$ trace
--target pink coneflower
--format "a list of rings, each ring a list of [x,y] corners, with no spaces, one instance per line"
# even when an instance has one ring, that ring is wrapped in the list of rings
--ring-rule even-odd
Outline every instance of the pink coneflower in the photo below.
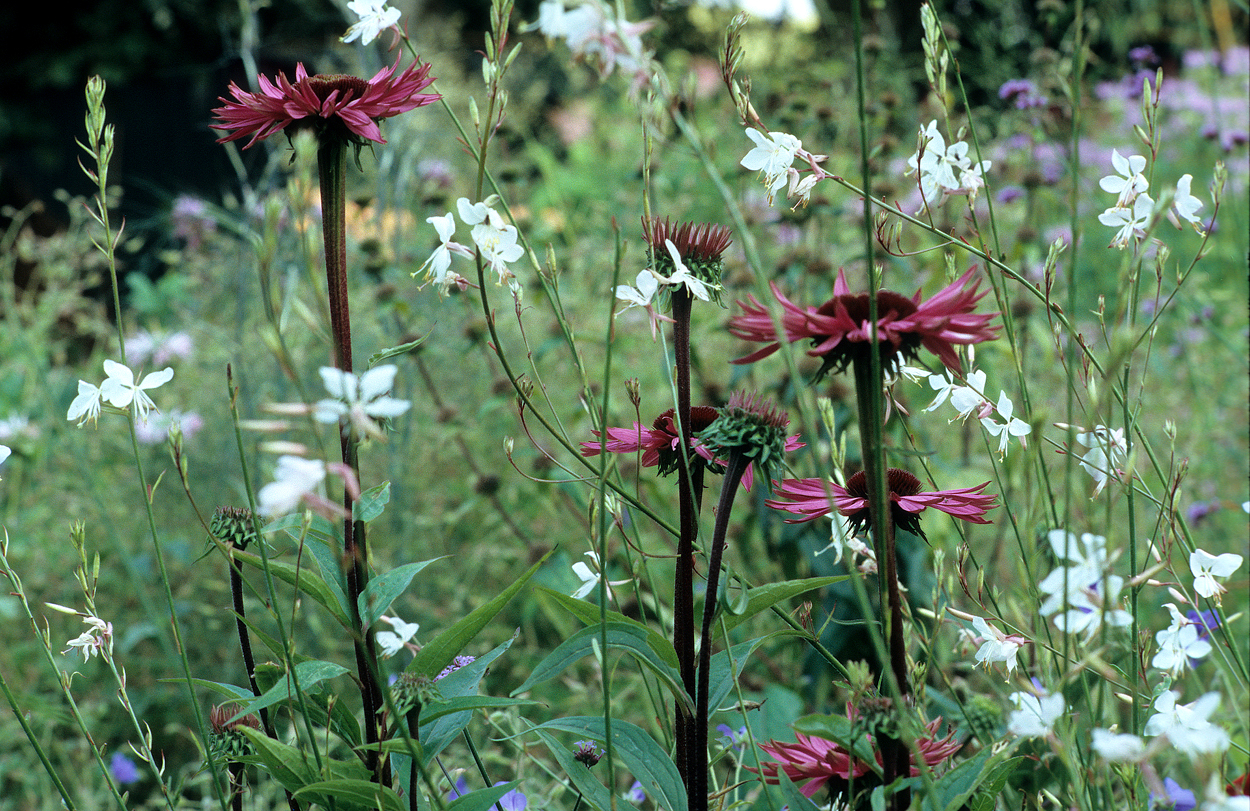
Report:
[[[883,289],[877,293],[877,332],[884,366],[888,370],[903,361],[915,358],[921,346],[934,353],[950,370],[962,371],[955,347],[994,339],[997,329],[988,325],[995,315],[973,313],[974,306],[986,293],[978,293],[974,268],[924,302],[919,291],[911,298]],[[810,338],[814,344],[807,354],[825,360],[818,376],[830,371],[840,371],[865,350],[873,332],[868,317],[868,294],[851,295],[844,271],[840,270],[834,286],[834,296],[819,307],[801,307],[785,298],[775,284],[769,284],[783,309],[782,322],[786,343]],[[745,312],[730,319],[729,332],[742,339],[767,345],[733,363],[750,363],[772,354],[782,345],[768,308],[751,295],[747,303],[738,302]]]
[[[848,519],[854,531],[870,524],[867,478],[862,470],[850,477],[845,488],[821,479],[787,479],[774,486],[775,499],[765,500],[769,507],[803,517],[785,520],[788,523],[802,523],[829,514],[835,510]],[[919,513],[930,506],[968,522],[982,524],[992,523],[984,518],[985,512],[996,507],[995,495],[981,493],[990,482],[974,487],[922,493],[920,481],[910,473],[893,467],[887,471],[887,486],[895,525],[924,538],[919,526]],[[832,501],[827,493],[832,493]]]
[[[260,92],[250,93],[231,83],[230,88],[235,100],[219,99],[225,105],[213,111],[219,122],[210,126],[227,133],[218,140],[222,142],[252,136],[244,149],[293,124],[314,127],[319,135],[334,128],[347,139],[363,145],[366,141],[384,143],[377,121],[437,101],[439,93],[420,93],[435,80],[429,76],[430,65],[415,61],[398,74],[399,62],[380,71],[367,81],[355,76],[333,74],[309,76],[301,62],[297,67],[294,84],[280,71],[275,83],[263,75],[258,77]]]
[[[632,427],[607,427],[606,451],[610,453],[635,454],[642,452],[641,463],[643,467],[658,466],[661,474],[667,475],[677,470],[681,462],[681,455],[679,451],[680,438],[673,409],[668,409],[655,419],[650,429],[635,421]],[[724,461],[716,457],[696,436],[713,424],[720,415],[720,410],[709,406],[693,406],[691,410],[691,449],[708,468],[717,472],[724,467]],[[598,455],[603,447],[598,439],[581,443],[582,455],[589,457]],[[796,434],[786,439],[785,451],[792,451],[803,447]],[[753,464],[743,476],[743,488],[749,490],[753,484]],[[601,433],[593,431],[594,436],[599,437]]]
[[[833,779],[847,780],[864,776],[869,772],[869,766],[861,760],[852,756],[837,743],[820,738],[796,733],[796,743],[787,743],[774,740],[759,745],[779,763],[763,763],[759,770],[748,768],[759,773],[767,783],[779,783],[778,769],[782,769],[792,782],[809,781],[799,787],[805,797],[812,797]],[[961,743],[954,740],[954,729],[940,739],[937,732],[943,720],[939,717],[924,726],[929,737],[918,738],[916,744],[925,762],[931,767],[942,763],[961,748]],[[847,716],[854,722],[859,714],[852,705],[847,704]],[[910,770],[911,776],[919,776],[919,768],[913,764]],[[874,746],[877,762],[881,762],[880,752]],[[865,733],[865,737],[872,741],[872,736]]]

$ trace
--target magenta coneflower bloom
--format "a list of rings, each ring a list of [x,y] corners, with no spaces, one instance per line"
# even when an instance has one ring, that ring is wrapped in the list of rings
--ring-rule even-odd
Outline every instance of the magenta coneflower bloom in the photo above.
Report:
[[[635,454],[642,452],[641,463],[643,467],[658,466],[662,475],[667,475],[677,470],[681,461],[679,449],[680,437],[674,415],[676,410],[668,409],[657,417],[649,429],[635,421],[632,427],[607,427],[606,451],[610,453]],[[698,433],[712,425],[720,415],[720,410],[709,406],[693,406],[691,410],[691,449],[707,468],[717,472],[724,467],[724,461],[717,458],[697,437]],[[598,455],[603,447],[599,440],[580,443],[583,455],[589,457]],[[787,439],[785,449],[790,452],[804,446],[795,434]],[[749,490],[753,484],[753,465],[743,475],[743,488]],[[599,431],[593,431],[594,436],[600,437]]]
[[[788,743],[774,740],[758,745],[779,763],[763,763],[758,771],[767,783],[779,783],[778,768],[782,770],[792,782],[808,781],[799,787],[804,796],[812,797],[833,779],[847,780],[864,776],[869,772],[869,766],[861,760],[852,756],[837,743],[817,737],[796,733],[796,743]],[[925,762],[931,767],[941,764],[961,748],[962,744],[954,739],[954,729],[940,739],[937,734],[943,719],[936,718],[925,726],[928,737],[920,738],[915,742]],[[858,712],[848,703],[848,717],[854,721],[858,716]],[[913,762],[910,771],[912,777],[920,774],[919,768]],[[881,762],[880,751],[875,751],[877,762]]]
[[[835,511],[848,518],[854,532],[870,524],[867,479],[863,470],[850,477],[845,488],[816,478],[785,480],[773,486],[776,497],[765,502],[769,507],[803,517],[786,519],[787,524],[810,521]],[[995,495],[983,493],[989,482],[974,487],[922,493],[920,480],[904,470],[892,468],[886,473],[893,520],[896,526],[923,537],[919,524],[919,513],[930,506],[971,523],[986,524],[992,523],[983,517],[985,512],[997,506]],[[832,493],[832,501],[827,493]]]
[[[367,141],[384,143],[377,121],[438,101],[440,94],[421,92],[435,80],[429,76],[430,65],[415,61],[401,72],[398,63],[381,70],[367,81],[355,76],[331,74],[309,76],[301,62],[297,67],[294,84],[280,71],[275,82],[262,75],[258,77],[260,92],[250,93],[231,83],[230,90],[235,100],[219,99],[224,106],[213,111],[219,122],[210,126],[227,133],[218,140],[224,142],[251,136],[246,148],[289,126],[313,126],[319,135],[336,128],[342,137],[362,145]]]
[[[994,339],[997,329],[988,325],[995,315],[973,313],[975,305],[986,293],[977,293],[979,282],[973,282],[975,267],[924,302],[919,291],[911,298],[886,290],[877,291],[878,324],[877,331],[884,366],[887,370],[906,360],[913,360],[922,346],[932,352],[950,369],[962,371],[955,347]],[[872,330],[868,317],[868,294],[851,294],[843,270],[838,271],[833,297],[819,307],[802,307],[788,300],[773,283],[769,285],[783,309],[782,322],[786,343],[809,338],[813,344],[806,354],[825,360],[818,376],[830,371],[841,371],[868,347]],[[751,295],[747,303],[739,302],[744,312],[730,319],[729,332],[743,340],[767,344],[762,348],[732,362],[740,364],[753,362],[774,353],[782,345],[768,308]]]

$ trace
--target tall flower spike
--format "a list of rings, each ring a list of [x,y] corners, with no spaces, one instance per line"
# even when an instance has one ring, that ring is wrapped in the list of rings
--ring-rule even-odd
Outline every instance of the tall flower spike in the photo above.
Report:
[[[854,532],[870,524],[867,478],[863,470],[850,477],[845,488],[819,479],[788,479],[773,486],[776,497],[765,502],[768,507],[803,517],[786,519],[787,524],[810,521],[835,511],[848,518]],[[983,493],[989,482],[973,487],[923,493],[919,479],[905,471],[893,468],[887,471],[887,485],[893,520],[897,527],[925,538],[919,523],[919,513],[930,506],[970,523],[987,524],[991,522],[984,518],[985,512],[996,507],[995,495]]]
[[[951,371],[962,371],[955,346],[985,342],[996,337],[997,328],[989,325],[995,314],[979,314],[972,311],[985,292],[977,292],[979,281],[973,281],[975,267],[924,302],[918,290],[911,299],[885,289],[877,292],[877,332],[884,369],[889,370],[916,358],[921,347],[933,352]],[[768,308],[751,295],[746,303],[738,302],[744,313],[731,318],[728,331],[744,340],[767,344],[762,348],[732,362],[738,364],[754,362],[775,352],[782,343],[810,339],[813,345],[806,354],[824,359],[816,379],[828,372],[842,372],[858,355],[865,354],[872,334],[867,294],[851,295],[844,271],[839,270],[833,297],[819,307],[802,307],[788,300],[773,283],[769,285],[782,308],[783,337],[779,336]]]
[[[258,76],[259,92],[251,93],[232,83],[230,89],[233,99],[218,98],[224,105],[213,111],[219,122],[210,125],[223,133],[219,143],[252,136],[244,148],[292,126],[311,126],[320,136],[332,134],[359,145],[369,142],[384,143],[377,121],[438,101],[440,94],[421,92],[435,80],[429,75],[430,65],[415,60],[401,72],[399,62],[381,70],[368,80],[348,75],[331,74],[310,76],[302,64],[297,65],[294,84],[280,71],[275,82],[264,76]]]
[[[662,277],[669,277],[680,271],[679,262],[685,265],[691,276],[706,285],[713,298],[719,303],[720,286],[723,269],[722,254],[732,242],[730,230],[724,226],[714,224],[686,222],[678,224],[667,218],[662,220],[642,218],[644,238],[650,249],[653,270]],[[670,256],[667,245],[671,242],[677,257]]]

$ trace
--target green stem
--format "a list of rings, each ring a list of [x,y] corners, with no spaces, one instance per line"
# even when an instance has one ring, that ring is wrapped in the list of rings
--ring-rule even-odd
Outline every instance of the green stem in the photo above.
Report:
[[[678,467],[679,528],[674,591],[674,646],[677,654],[682,682],[688,694],[693,697],[697,690],[695,665],[693,584],[694,576],[694,544],[698,531],[698,516],[689,461],[689,450],[691,438],[690,409],[690,326],[693,297],[685,285],[674,289],[671,298],[674,327],[675,374],[677,399],[676,416],[682,460]],[[689,792],[698,769],[695,765],[696,753],[694,744],[699,732],[681,707],[676,710],[675,722],[677,767]]]

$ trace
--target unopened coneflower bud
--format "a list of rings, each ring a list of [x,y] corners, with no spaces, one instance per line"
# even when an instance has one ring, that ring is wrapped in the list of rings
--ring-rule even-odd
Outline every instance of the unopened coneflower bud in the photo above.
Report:
[[[442,703],[444,700],[433,680],[425,676],[405,672],[399,674],[395,681],[391,686],[392,698],[398,716],[403,717],[416,709],[419,713],[420,708],[428,705]]]
[[[242,708],[238,704],[229,703],[214,706],[210,713],[209,755],[215,760],[235,761],[251,753],[251,743],[240,730],[245,727],[257,730],[261,730],[261,723],[255,714],[248,714],[236,719]]]
[[[217,508],[210,522],[210,531],[213,536],[230,546],[243,550],[256,536],[254,529],[252,511],[246,508],[227,506],[222,506]]]
[[[789,423],[787,415],[772,403],[754,394],[735,393],[715,421],[699,434],[699,439],[713,452],[721,456],[737,453],[750,460],[758,469],[765,483],[780,476],[787,442],[786,428]]]

